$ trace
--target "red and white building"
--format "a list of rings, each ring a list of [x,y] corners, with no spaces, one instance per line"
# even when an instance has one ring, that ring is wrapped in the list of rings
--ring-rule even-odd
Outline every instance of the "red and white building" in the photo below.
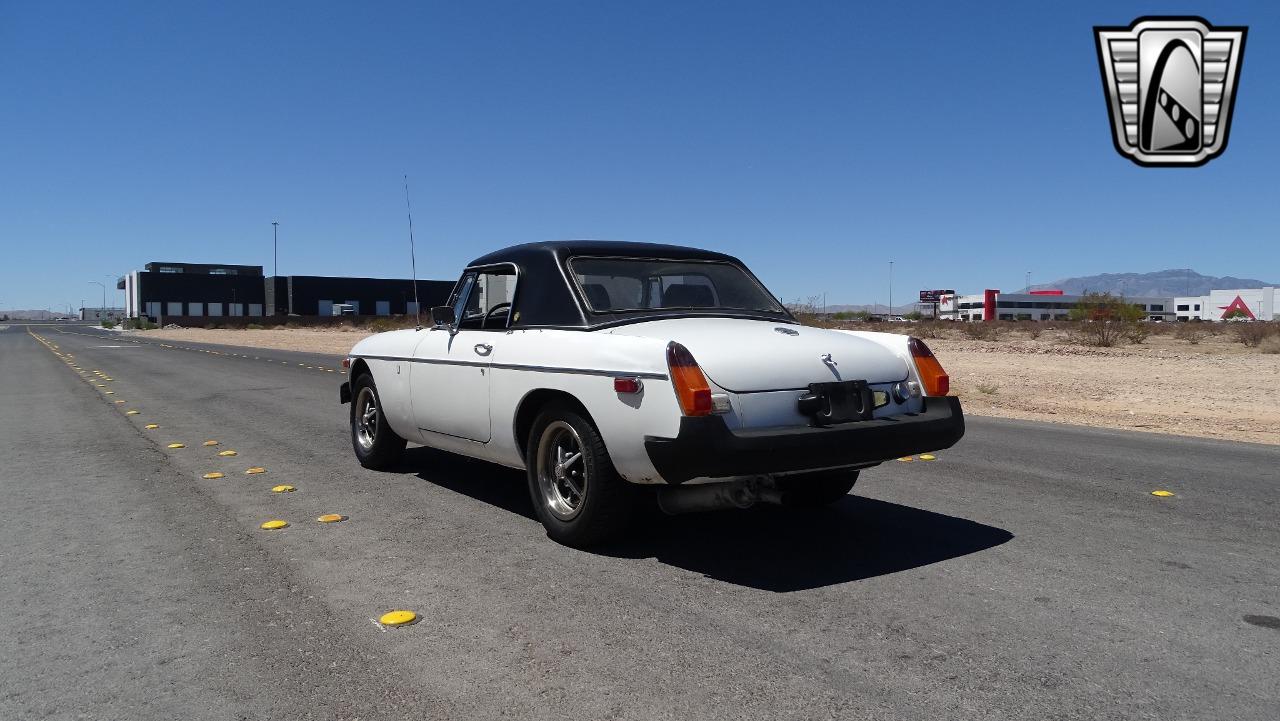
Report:
[[[939,298],[938,317],[943,320],[974,321],[1015,320],[1068,320],[1071,312],[1079,303],[1083,296],[1065,294],[1059,290],[1039,290],[1022,293],[1004,293],[996,289],[988,289],[978,295],[944,295]],[[1174,321],[1174,299],[1167,297],[1126,297],[1126,301],[1142,308],[1148,320]]]
[[[1178,297],[1174,299],[1175,316],[1178,321],[1200,320],[1205,321],[1220,321],[1236,317],[1248,320],[1272,321],[1276,319],[1275,314],[1280,295],[1274,286],[1255,289],[1212,290],[1209,295],[1199,296]]]

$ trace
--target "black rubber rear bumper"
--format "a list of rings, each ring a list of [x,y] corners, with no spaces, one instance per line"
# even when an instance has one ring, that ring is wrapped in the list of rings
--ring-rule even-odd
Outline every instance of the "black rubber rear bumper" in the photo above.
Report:
[[[793,427],[757,429],[735,432],[730,430],[721,416],[682,417],[677,438],[645,437],[645,447],[658,473],[669,483],[680,483],[699,476],[713,478],[789,472],[881,462],[889,459],[947,448],[955,444],[964,434],[964,419],[959,399],[955,397],[926,398],[926,407],[922,413],[847,423],[828,427]]]

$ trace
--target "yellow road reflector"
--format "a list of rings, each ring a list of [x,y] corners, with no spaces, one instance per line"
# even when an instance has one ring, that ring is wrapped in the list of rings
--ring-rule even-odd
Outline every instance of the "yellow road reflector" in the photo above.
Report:
[[[106,387],[105,384],[101,383],[95,383],[95,386],[104,388]]]
[[[936,456],[931,454],[922,454],[918,457],[923,461],[931,461],[936,460]]]
[[[175,443],[170,443],[166,446],[170,449],[180,449],[186,447],[184,443],[173,442]]]
[[[222,472],[218,472],[216,471],[203,474],[202,478],[207,479],[219,479],[224,477],[226,475]]]
[[[898,461],[903,462],[911,462],[915,459],[911,456],[907,456],[905,457],[901,457],[897,459]]]
[[[344,521],[348,518],[340,514],[325,514],[318,517],[316,520],[322,523],[331,523]]]
[[[292,492],[296,490],[294,486],[285,484],[281,484],[273,487],[269,490],[274,493],[281,493]]]
[[[273,530],[285,528],[290,524],[283,520],[270,520],[264,523],[259,527],[265,530]]]
[[[206,440],[202,445],[206,447],[218,446],[218,441],[214,440]]]
[[[158,424],[152,423],[151,424],[147,424],[143,427],[146,429],[157,429],[160,427]]]
[[[124,400],[115,400],[114,403],[117,404],[123,404],[127,402]]]
[[[417,618],[416,612],[405,610],[394,610],[380,616],[379,622],[383,625],[395,627],[413,623]]]
[[[116,393],[113,391],[105,391],[104,395],[105,394],[108,395],[112,395]]]
[[[225,450],[219,452],[218,455],[224,457],[230,457],[238,455],[237,451],[233,450]]]
[[[134,409],[131,409],[126,411],[126,415],[137,415],[140,413],[139,411]]]
[[[1151,491],[1151,495],[1159,497],[1173,497],[1176,495],[1172,492],[1167,490],[1160,489],[1160,490]]]
[[[261,474],[266,472],[266,469],[262,467],[251,467],[244,472],[249,475]]]

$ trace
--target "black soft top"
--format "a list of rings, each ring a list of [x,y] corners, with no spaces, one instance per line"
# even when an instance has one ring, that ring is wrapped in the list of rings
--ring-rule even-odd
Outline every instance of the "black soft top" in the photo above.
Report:
[[[567,264],[572,257],[617,257],[671,260],[717,261],[731,263],[759,282],[737,258],[726,254],[682,246],[620,241],[588,240],[563,240],[521,244],[498,250],[480,257],[468,264],[467,271],[502,265],[514,265],[519,273],[510,328],[550,327],[563,328],[593,328],[669,317],[746,317],[788,322],[796,322],[787,312],[678,309],[656,309],[598,313],[586,310]]]

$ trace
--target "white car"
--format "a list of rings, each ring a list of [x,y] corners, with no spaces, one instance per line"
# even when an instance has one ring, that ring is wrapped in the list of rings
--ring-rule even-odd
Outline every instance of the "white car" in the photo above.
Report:
[[[525,470],[534,507],[551,538],[570,545],[592,545],[622,532],[647,496],[668,512],[747,506],[760,501],[802,506],[835,502],[850,493],[860,470],[893,458],[950,447],[964,435],[959,399],[947,396],[949,378],[922,340],[897,334],[803,327],[737,259],[727,255],[677,246],[597,241],[562,241],[514,246],[479,258],[465,269],[446,306],[431,308],[431,327],[380,333],[357,343],[346,360],[350,379],[339,389],[341,402],[348,403],[354,452],[362,465],[380,470],[396,464],[407,441]]]

